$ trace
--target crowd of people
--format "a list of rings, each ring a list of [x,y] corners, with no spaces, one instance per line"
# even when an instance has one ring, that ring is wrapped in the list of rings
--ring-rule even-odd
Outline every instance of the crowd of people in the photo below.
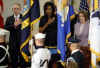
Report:
[[[44,14],[41,18],[39,24],[39,33],[35,34],[33,39],[34,44],[33,46],[35,49],[33,53],[32,54],[31,64],[31,68],[63,68],[63,66],[61,64],[59,61],[60,59],[60,54],[57,53],[57,20],[57,9],[55,4],[51,2],[46,2],[44,6]],[[70,43],[68,43],[69,47],[68,45],[69,53],[70,53],[68,59],[65,61],[66,65],[64,67],[69,68],[89,68],[90,64],[90,59],[91,57],[89,47],[88,41],[89,27],[89,21],[90,23],[87,12],[83,11],[79,11],[77,15],[76,13],[76,18],[74,18],[78,20],[76,20],[71,22],[71,23],[75,23],[71,25],[72,35],[70,39],[69,38]],[[6,44],[6,42],[4,38],[6,38],[5,33],[1,32],[0,33],[0,46],[3,45],[8,45],[9,47],[9,51],[8,49],[10,60],[10,61],[6,63],[11,65],[10,66],[8,65],[9,68],[18,68],[20,66],[21,68],[25,68],[27,67],[27,63],[24,60],[20,52],[21,30],[21,26],[22,20],[21,22],[22,17],[21,10],[21,5],[19,3],[15,3],[13,6],[12,11],[13,11],[13,15],[12,15],[7,18],[5,23],[3,27],[2,26],[0,23],[0,29],[2,28],[10,32],[9,41],[10,42]],[[0,16],[1,18],[1,13]],[[0,22],[1,24],[1,20]],[[72,30],[73,29],[75,30]]]

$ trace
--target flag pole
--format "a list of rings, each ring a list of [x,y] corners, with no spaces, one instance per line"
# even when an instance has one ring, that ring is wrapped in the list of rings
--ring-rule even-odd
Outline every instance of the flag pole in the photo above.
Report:
[[[31,46],[30,44],[31,50],[30,48],[31,52],[30,51],[31,54],[31,58],[32,60],[33,50],[33,43],[34,45],[32,33],[33,29],[33,24],[30,24],[31,32],[30,30],[31,38],[30,37]],[[32,6],[32,2],[31,4],[32,0],[30,0],[29,4],[30,2],[30,8]]]

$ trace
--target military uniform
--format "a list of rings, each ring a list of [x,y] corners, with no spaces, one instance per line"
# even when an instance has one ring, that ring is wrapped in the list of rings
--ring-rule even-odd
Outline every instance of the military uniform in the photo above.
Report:
[[[78,43],[81,41],[78,39],[74,37],[70,38],[69,41],[71,44],[70,46],[71,46],[71,49],[73,49],[69,58],[67,59],[67,61],[73,61],[73,62],[76,62],[78,65],[79,68],[86,68],[84,67],[84,61],[85,61],[85,59],[83,54],[78,47],[79,47]],[[72,45],[73,43],[76,43],[76,44]],[[73,49],[74,48],[74,49]]]
[[[100,10],[98,10],[93,12],[92,12],[90,17],[90,21],[89,34],[90,48],[91,54],[92,68],[94,66],[96,68],[100,68],[100,59],[99,61],[100,57],[99,55],[97,55],[100,53],[100,37],[99,39],[100,33]],[[97,54],[97,53],[98,53],[98,54]]]
[[[44,43],[43,39],[44,40],[43,38],[45,38],[45,34],[39,33],[35,35],[35,41],[36,39],[35,43],[35,47],[36,49],[33,55],[32,56],[32,61],[31,68],[48,68],[48,64],[51,57],[51,55],[50,51],[46,48],[45,49],[43,44],[41,44],[42,41]],[[38,44],[39,42],[40,44]],[[37,42],[38,40],[38,43]],[[42,46],[41,47],[41,45],[42,45]]]
[[[48,64],[51,56],[50,51],[46,48],[38,48],[35,53],[34,55],[33,53],[32,60],[32,67],[30,68],[48,68]]]
[[[9,46],[8,48],[7,44],[9,41],[9,36],[10,32],[4,29],[0,29],[0,66],[4,66],[8,64],[8,52]]]

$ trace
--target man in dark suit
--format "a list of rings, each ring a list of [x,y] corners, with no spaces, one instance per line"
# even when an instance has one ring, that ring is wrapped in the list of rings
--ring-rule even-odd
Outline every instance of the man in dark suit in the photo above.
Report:
[[[80,50],[79,47],[80,49],[79,45],[79,41],[81,41],[77,39],[73,37],[69,40],[70,42],[71,43],[69,49],[70,47],[71,52],[71,56],[67,59],[67,61],[71,61],[69,60],[76,62],[78,64],[79,68],[84,68],[84,61],[86,61],[84,58],[84,56]]]
[[[12,8],[14,14],[13,15],[8,17],[6,21],[5,28],[6,29],[10,31],[10,37],[9,39],[10,43],[9,41],[10,50],[9,48],[10,56],[11,60],[12,68],[18,68],[18,64],[19,60],[18,59],[20,56],[20,45],[21,31],[21,21],[22,15],[20,13],[21,9],[21,5],[19,3],[15,3],[13,6],[13,10]]]

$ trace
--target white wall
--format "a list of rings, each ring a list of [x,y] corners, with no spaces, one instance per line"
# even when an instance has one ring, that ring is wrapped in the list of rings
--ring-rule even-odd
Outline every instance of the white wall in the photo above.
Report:
[[[23,8],[23,6],[24,0],[3,0],[4,6],[4,11],[3,16],[5,21],[6,19],[6,18],[12,14],[12,5],[17,2],[18,3],[20,3]],[[39,0],[40,2],[40,11],[43,16],[44,11],[43,13],[43,7],[45,3],[46,2],[51,0]]]
[[[3,16],[5,21],[6,19],[6,18],[12,14],[12,5],[16,2],[21,4],[23,8],[23,6],[24,0],[3,0],[4,4],[4,11]],[[45,3],[45,2],[50,1],[54,1],[52,0],[39,0],[40,2],[40,12],[42,16],[44,13],[43,7]],[[79,4],[80,0],[73,0],[74,2],[74,7],[77,11],[79,7]]]
[[[73,6],[76,11],[79,11],[80,0],[72,0],[73,2]]]
[[[3,16],[5,21],[6,19],[6,18],[12,14],[12,5],[16,2],[21,4],[22,6],[23,4],[23,0],[3,0],[4,6],[4,11]]]
[[[5,21],[8,16],[12,15],[12,7],[15,2],[16,4],[16,2],[21,4],[21,5],[23,9],[24,0],[3,0],[4,6],[4,11],[3,16]],[[43,5],[44,7],[45,2],[50,1],[52,0],[39,0],[40,4],[40,12],[42,16],[44,14]],[[37,23],[38,24],[34,24],[33,28],[34,27],[33,35],[39,31],[39,24]]]

